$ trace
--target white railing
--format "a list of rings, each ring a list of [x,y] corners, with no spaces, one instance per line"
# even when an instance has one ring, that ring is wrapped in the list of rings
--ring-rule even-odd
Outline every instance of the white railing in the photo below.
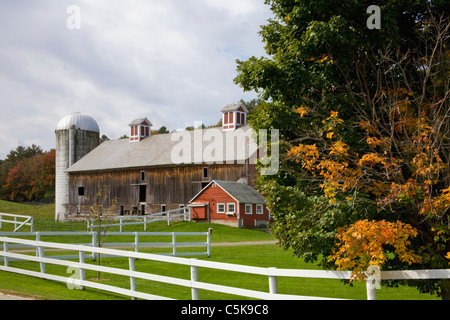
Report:
[[[167,221],[167,224],[170,225],[170,221],[176,218],[183,217],[185,221],[190,219],[190,216],[188,208],[181,208],[177,209],[151,214],[140,216],[113,216],[109,218],[107,223],[108,227],[116,226],[120,226],[120,233],[123,229],[123,226],[130,225],[143,225],[146,232],[147,228],[147,224],[159,221]],[[87,219],[87,230],[93,231],[93,229],[99,227],[93,223],[95,223],[94,219]],[[132,222],[123,222],[128,220],[135,220]],[[163,216],[160,218],[152,218],[156,216]],[[118,219],[119,223],[115,223],[112,221],[117,221]],[[176,212],[180,212],[177,215]],[[142,220],[140,221],[135,221],[136,220]]]
[[[94,248],[87,246],[56,243],[0,237],[0,243],[3,243],[3,251],[0,251],[0,256],[3,256],[3,266],[0,265],[0,270],[12,272],[74,284],[83,287],[90,287],[117,293],[135,298],[152,299],[168,299],[165,297],[137,291],[136,279],[143,279],[182,286],[191,288],[192,300],[199,300],[199,289],[214,291],[229,294],[259,299],[282,300],[300,299],[313,300],[327,300],[331,298],[278,294],[277,277],[325,278],[330,279],[349,279],[352,272],[342,271],[305,270],[268,268],[256,267],[200,260],[162,256],[160,255],[102,248]],[[266,276],[268,277],[268,292],[258,291],[207,283],[198,281],[199,267]],[[135,271],[135,259],[141,259],[189,266],[191,273],[190,279],[182,279]],[[380,272],[379,279],[450,279],[450,269],[434,270],[392,271]],[[130,278],[130,289],[119,288],[114,286],[101,284],[85,280],[85,270],[90,270],[123,275]],[[102,254],[128,258],[129,262],[129,270],[100,266],[86,263],[86,252],[94,252],[98,254]],[[45,248],[78,251],[78,262],[60,260],[44,256]],[[54,275],[46,273],[46,264],[60,265],[74,268],[79,271],[77,279]],[[40,263],[40,272],[32,271],[8,266],[11,258],[36,262]],[[10,243],[26,245],[36,248],[36,256],[9,252]],[[374,287],[371,279],[367,284],[367,289],[368,298],[373,298],[372,291]]]
[[[25,225],[30,226],[30,230],[34,232],[34,219],[32,216],[22,215],[4,213],[0,213],[0,230],[2,227],[2,223],[7,223],[14,224],[14,232],[15,232],[19,229]],[[21,220],[24,219],[23,221]]]
[[[137,291],[136,284],[136,279],[143,279],[177,285],[191,288],[192,300],[199,299],[199,289],[209,290],[213,291],[259,299],[327,299],[325,298],[277,294],[277,284],[275,272],[284,271],[273,268],[254,267],[224,263],[182,258],[162,256],[161,255],[102,248],[94,248],[87,246],[47,242],[4,237],[0,237],[0,243],[3,243],[3,251],[0,251],[0,256],[3,256],[3,266],[0,265],[0,270],[18,273],[41,278],[65,282],[83,287],[90,287],[117,293],[135,298],[152,299],[168,299],[168,298],[152,294]],[[200,267],[269,276],[269,292],[265,292],[213,284],[198,281],[198,267]],[[190,266],[191,279],[183,279],[135,271],[135,259],[148,260]],[[86,280],[85,275],[86,270],[98,271],[126,276],[130,277],[130,289],[119,288],[114,286],[102,284]],[[129,258],[129,270],[95,265],[86,263],[86,252],[94,252],[98,254]],[[52,264],[65,266],[78,269],[79,279],[50,274],[46,273],[46,264]],[[45,248],[59,249],[78,252],[78,262],[56,259],[44,256]],[[9,266],[10,259],[15,259],[38,262],[40,266],[40,272],[27,270]],[[10,252],[10,243],[26,245],[36,249],[36,256]]]
[[[139,252],[139,248],[146,247],[171,248],[171,253],[159,253],[162,255],[170,255],[175,257],[186,256],[211,256],[211,231],[207,232],[107,232],[106,235],[102,235],[104,238],[104,242],[102,243],[102,247],[133,247],[135,252]],[[88,245],[94,247],[98,247],[98,236],[97,232],[13,232],[0,232],[0,236],[6,236],[35,237],[35,241],[40,241],[42,236],[87,236],[91,237],[90,243],[82,243],[79,245]],[[164,236],[169,238],[171,242],[142,242],[139,238],[148,236],[158,236],[159,237]],[[111,236],[131,236],[134,238],[134,242],[107,242]],[[188,242],[179,241],[180,237],[186,237],[184,236],[206,237],[206,241]],[[197,247],[205,249],[207,251],[185,252],[180,252],[179,248],[186,248],[188,247]],[[73,256],[53,256],[53,258],[63,258],[67,259],[74,258]],[[9,247],[14,249],[25,247],[19,244]],[[95,260],[95,253],[92,252],[92,259]]]

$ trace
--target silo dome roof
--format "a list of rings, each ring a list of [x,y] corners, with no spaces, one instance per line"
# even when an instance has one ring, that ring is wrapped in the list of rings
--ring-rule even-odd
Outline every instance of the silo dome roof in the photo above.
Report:
[[[78,112],[67,115],[62,118],[57,125],[56,130],[68,130],[74,126],[78,129],[87,131],[100,132],[99,127],[97,123],[91,116]]]

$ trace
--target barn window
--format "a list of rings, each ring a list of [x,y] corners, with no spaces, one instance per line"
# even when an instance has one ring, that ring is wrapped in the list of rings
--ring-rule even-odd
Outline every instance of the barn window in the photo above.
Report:
[[[78,187],[78,196],[83,196],[85,195],[85,191],[84,187]]]
[[[228,203],[227,206],[227,214],[234,214],[235,212],[235,203]]]
[[[165,212],[166,210],[166,204],[162,204],[161,207],[161,212]]]
[[[225,213],[225,204],[223,203],[218,203],[217,206],[217,213]]]
[[[246,204],[245,207],[245,214],[252,214],[252,204]]]
[[[207,179],[208,177],[208,169],[209,168],[205,167],[203,169],[203,179]]]
[[[141,171],[140,174],[141,181],[145,181],[145,171]]]
[[[257,205],[256,206],[256,214],[263,214],[263,205],[259,204]]]

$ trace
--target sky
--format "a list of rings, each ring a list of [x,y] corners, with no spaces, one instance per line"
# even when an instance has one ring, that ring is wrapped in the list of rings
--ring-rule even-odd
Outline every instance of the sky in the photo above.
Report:
[[[272,15],[270,8],[263,0],[70,0],[0,1],[0,159],[4,159],[9,152],[19,146],[40,145],[45,151],[55,147],[55,128],[61,118],[73,112],[82,112],[90,115],[98,122],[101,132],[113,140],[129,132],[128,123],[137,118],[146,117],[152,122],[154,130],[164,126],[171,130],[192,126],[196,120],[208,125],[217,123],[221,116],[220,109],[241,99],[248,101],[258,96],[253,92],[245,92],[232,81],[236,75],[236,59],[245,60],[253,56],[259,57],[265,55],[264,46],[258,32]]]

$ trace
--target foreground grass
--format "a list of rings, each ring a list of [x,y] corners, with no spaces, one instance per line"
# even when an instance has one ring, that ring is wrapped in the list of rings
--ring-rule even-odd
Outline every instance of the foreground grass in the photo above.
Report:
[[[88,288],[84,290],[68,289],[66,283],[62,283],[0,271],[0,292],[18,292],[41,299],[74,300],[92,300],[125,299],[129,298]],[[213,246],[211,258],[199,258],[205,260],[255,266],[300,269],[319,269],[313,264],[306,263],[273,243],[269,245],[225,246]],[[365,283],[356,283],[352,286],[344,284],[339,280],[292,278],[278,278],[278,292],[286,294],[366,300]],[[250,241],[274,240],[273,236],[260,230],[248,229],[239,229],[226,226],[211,224],[180,222],[173,223],[169,226],[163,222],[150,224],[147,231],[186,231],[191,232],[198,231],[203,232],[213,227],[212,243]],[[268,277],[203,268],[199,268],[199,281],[268,292]],[[137,288],[141,291],[176,299],[191,299],[190,288],[137,279]],[[142,260],[137,260],[135,270],[184,279],[190,279],[190,267]],[[418,293],[415,288],[408,287],[388,288],[383,285],[381,290],[377,290],[377,298],[381,300],[437,299],[437,297]],[[129,288],[129,278],[119,275],[101,274],[102,283]],[[54,236],[41,238],[46,241],[73,243],[90,242],[90,237],[75,237]],[[202,290],[199,297],[204,300],[225,299],[242,299],[244,298]],[[40,209],[19,207],[30,214],[34,211],[37,219],[47,219],[52,213],[51,204]],[[128,269],[128,259],[116,258],[102,258],[102,265],[107,266]],[[9,265],[39,271],[39,263],[12,261]],[[66,268],[47,264],[47,272],[70,277]],[[0,212],[6,212],[7,206],[15,210],[20,209],[14,205],[0,201]],[[86,278],[94,281],[98,274],[93,271],[86,271]],[[119,236],[109,241],[133,241],[132,237]],[[123,231],[143,231],[142,226],[129,226]],[[162,249],[146,248],[140,251],[154,253],[161,252]],[[155,238],[140,241],[156,242]],[[36,231],[50,231],[44,229]],[[54,254],[67,254],[59,252]]]

